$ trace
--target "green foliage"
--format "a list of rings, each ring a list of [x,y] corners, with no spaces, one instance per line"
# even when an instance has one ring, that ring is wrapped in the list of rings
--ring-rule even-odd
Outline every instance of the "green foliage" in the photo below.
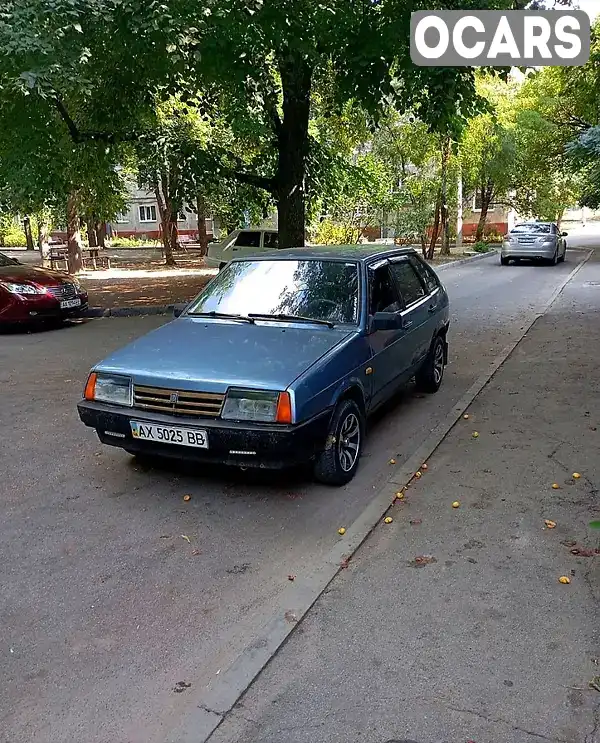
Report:
[[[486,253],[492,249],[487,241],[477,241],[471,248],[476,252],[481,253]]]
[[[132,249],[149,248],[147,247],[156,248],[160,248],[161,244],[160,241],[155,240],[130,237],[123,237],[117,236],[112,238],[108,241],[111,247],[117,248]]]
[[[352,224],[340,224],[335,222],[329,218],[324,218],[315,225],[309,232],[310,238],[310,242],[316,245],[346,245],[355,244],[359,241],[360,235],[359,229]]]

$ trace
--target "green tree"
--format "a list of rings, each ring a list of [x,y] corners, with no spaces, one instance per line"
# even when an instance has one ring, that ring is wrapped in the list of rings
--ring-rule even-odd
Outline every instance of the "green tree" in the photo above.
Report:
[[[416,109],[420,119],[446,139],[443,173],[448,165],[449,142],[456,139],[465,120],[479,104],[472,68],[414,68],[409,55],[410,12],[424,8],[504,8],[513,5],[509,0],[454,0],[450,3],[434,0],[356,0],[209,0],[201,4],[191,0],[165,0],[161,3],[108,0],[74,4],[72,0],[6,0],[0,20],[0,85],[48,103],[59,114],[73,142],[79,146],[93,141],[111,147],[118,142],[137,140],[152,129],[156,106],[174,95],[193,98],[201,91],[220,91],[223,117],[230,123],[236,137],[252,134],[262,154],[252,165],[241,158],[232,172],[240,183],[263,189],[277,204],[281,245],[303,245],[307,199],[320,181],[311,174],[311,106],[321,80],[332,81],[330,98],[340,106],[348,100],[357,100],[374,121],[391,99],[400,110]]]

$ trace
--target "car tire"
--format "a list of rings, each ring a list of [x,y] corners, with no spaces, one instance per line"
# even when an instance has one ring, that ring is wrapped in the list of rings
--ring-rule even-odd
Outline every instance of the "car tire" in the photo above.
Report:
[[[317,481],[332,486],[341,486],[347,484],[354,476],[357,470],[361,454],[365,432],[365,416],[355,401],[351,399],[345,399],[338,404],[333,413],[327,434],[325,448],[317,457],[314,467],[314,476]]]
[[[564,261],[565,263],[566,255],[566,247],[562,255],[559,259],[559,262],[563,263]]]
[[[502,256],[501,255],[500,261],[502,266],[506,266],[509,265],[509,258]]]
[[[429,352],[423,364],[415,376],[416,386],[418,391],[429,393],[434,393],[438,391],[442,383],[446,359],[446,353],[445,342],[442,336],[437,335],[432,344]]]
[[[549,260],[550,265],[555,266],[557,265],[559,261],[558,254],[558,247],[552,259]]]

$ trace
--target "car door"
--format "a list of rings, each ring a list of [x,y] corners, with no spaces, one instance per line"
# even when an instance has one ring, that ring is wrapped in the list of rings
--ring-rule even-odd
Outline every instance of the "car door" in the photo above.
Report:
[[[243,230],[237,237],[231,249],[232,253],[232,257],[243,257],[256,254],[261,251],[261,231],[257,230]]]
[[[405,330],[400,327],[390,330],[377,330],[369,334],[369,342],[372,356],[370,366],[372,370],[370,377],[371,389],[371,409],[377,407],[393,393],[401,381],[401,370],[402,346]],[[403,308],[395,283],[390,272],[390,264],[386,259],[370,265],[367,269],[368,289],[368,324],[376,312],[390,312],[400,314]]]
[[[401,313],[406,331],[405,354],[402,362],[407,372],[412,375],[423,361],[428,352],[435,329],[435,302],[428,292],[427,288],[416,269],[411,256],[401,256],[390,259],[392,275],[396,283],[398,291],[401,295],[404,308]]]

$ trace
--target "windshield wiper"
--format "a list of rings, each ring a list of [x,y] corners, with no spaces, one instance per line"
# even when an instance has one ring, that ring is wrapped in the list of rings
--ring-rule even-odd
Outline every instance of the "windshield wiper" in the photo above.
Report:
[[[208,317],[220,319],[229,319],[246,322],[254,325],[254,320],[251,316],[247,316],[239,314],[224,313],[213,311],[207,312],[191,312],[185,313],[189,316],[198,317]]]
[[[290,314],[273,314],[253,313],[249,313],[248,317],[254,319],[259,319],[294,322],[299,322],[325,325],[330,328],[332,328],[336,325],[332,322],[327,320],[310,318],[308,317]]]

